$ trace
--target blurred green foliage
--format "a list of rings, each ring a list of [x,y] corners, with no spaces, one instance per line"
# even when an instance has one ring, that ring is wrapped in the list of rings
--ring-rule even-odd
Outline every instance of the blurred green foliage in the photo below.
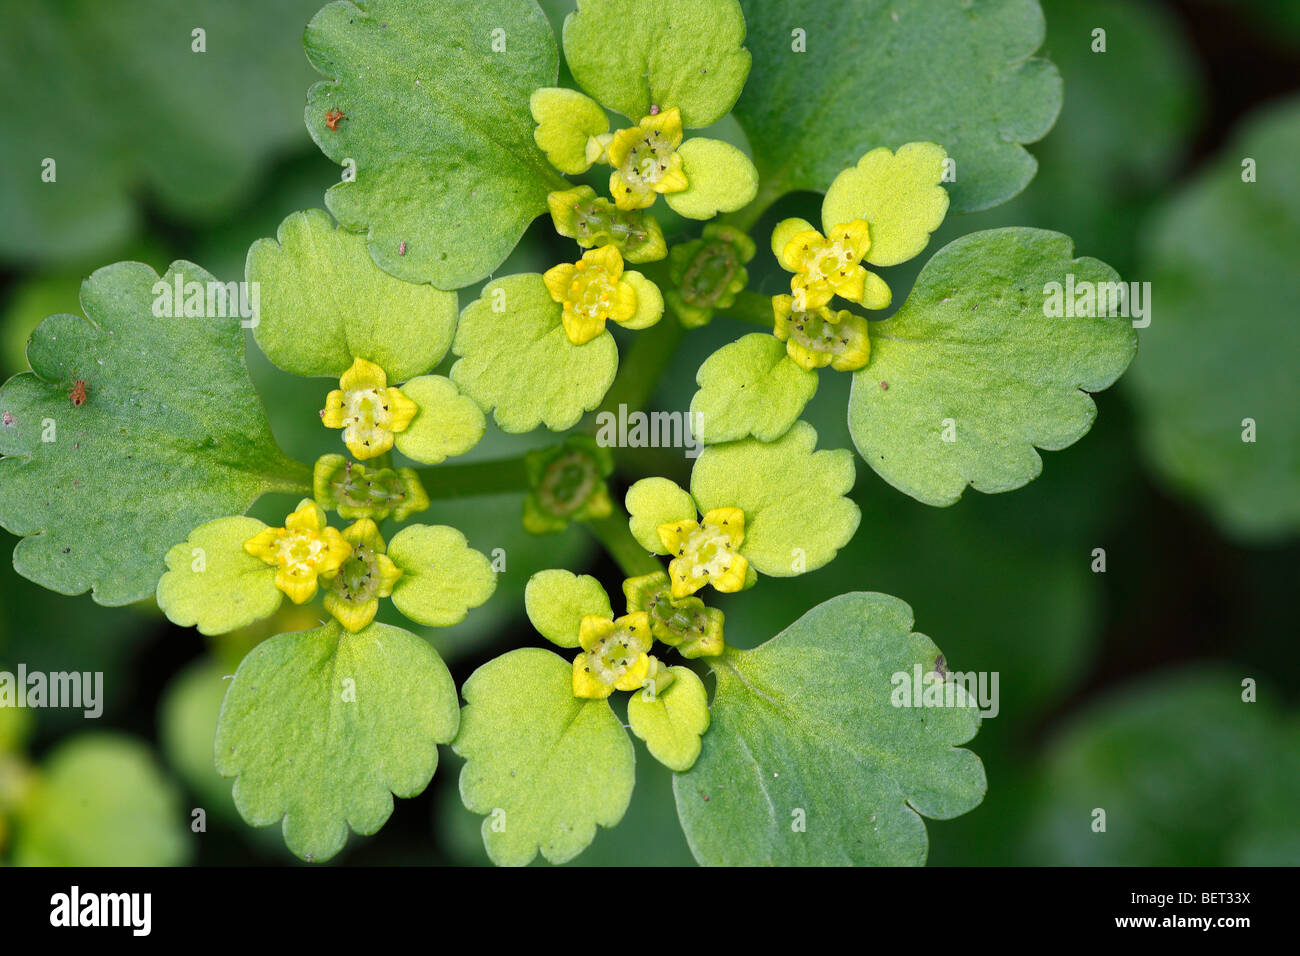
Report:
[[[1300,531],[1300,403],[1295,402],[1295,358],[1300,352],[1300,326],[1294,314],[1300,295],[1300,186],[1295,177],[1295,157],[1300,151],[1300,97],[1253,115],[1220,156],[1162,205],[1146,229],[1142,271],[1159,295],[1158,312],[1143,340],[1150,354],[1136,369],[1131,383],[1143,414],[1142,448],[1154,468],[1171,486],[1202,503],[1228,533],[1259,540],[1279,540]]]

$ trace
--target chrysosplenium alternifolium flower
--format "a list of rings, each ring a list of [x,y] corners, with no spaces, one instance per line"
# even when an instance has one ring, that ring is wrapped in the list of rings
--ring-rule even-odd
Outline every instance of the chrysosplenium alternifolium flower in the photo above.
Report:
[[[912,863],[914,843],[834,824],[836,847],[824,850],[810,829],[792,849],[771,810],[817,789],[823,754],[906,738],[883,705],[836,711],[831,697],[868,700],[886,678],[853,666],[856,654],[909,671],[938,657],[901,602],[881,595],[842,594],[759,647],[726,632],[724,616],[761,578],[790,578],[826,566],[858,529],[853,454],[819,447],[817,431],[799,419],[823,368],[854,373],[849,428],[864,460],[918,499],[947,504],[965,487],[1014,488],[1042,448],[1068,445],[1090,408],[1085,393],[1117,376],[1128,340],[1077,323],[1044,331],[1024,280],[982,276],[981,300],[958,307],[979,243],[958,240],[928,264],[909,302],[880,324],[867,318],[896,304],[879,270],[919,255],[948,211],[949,156],[933,142],[872,149],[828,183],[808,181],[869,136],[794,75],[774,105],[761,88],[739,100],[751,64],[743,8],[734,0],[581,0],[562,30],[565,61],[582,90],[558,88],[555,37],[531,0],[429,3],[328,4],[307,28],[310,58],[329,77],[310,90],[306,121],[324,152],[350,168],[321,209],[295,213],[248,251],[246,277],[262,291],[256,345],[284,373],[339,382],[319,406],[319,383],[301,385],[312,404],[293,441],[316,457],[295,463],[279,449],[244,365],[243,330],[217,321],[158,324],[149,291],[202,271],[179,261],[163,276],[129,262],[96,272],[82,292],[88,323],[55,316],[33,337],[32,372],[3,386],[0,467],[28,493],[0,500],[0,519],[25,535],[21,572],[70,594],[92,588],[110,604],[155,596],[170,620],[215,636],[277,618],[286,597],[322,626],[277,634],[246,655],[231,685],[217,733],[217,769],[238,780],[236,804],[252,823],[283,821],[286,842],[307,860],[338,853],[349,826],[374,833],[393,803],[426,787],[444,742],[466,758],[460,790],[495,861],[569,860],[624,813],[636,773],[633,747],[610,701],[626,692],[627,727],[676,778],[677,807],[701,860],[732,860],[731,832],[752,834],[743,862],[861,858]],[[664,380],[694,372],[687,333],[721,315],[758,323],[762,330],[721,347],[698,368],[687,433],[632,448],[606,448],[589,412],[648,408]],[[506,621],[520,588],[529,622],[565,655],[519,646],[479,667],[458,692],[430,636],[388,622],[448,628],[492,598],[500,573],[506,595],[483,620]],[[1057,410],[1051,429],[998,430],[969,411],[969,343],[1014,342],[1036,359],[982,389],[979,398]],[[1007,230],[1001,264],[1050,279],[1060,264],[1087,269],[1049,234]],[[818,222],[789,217],[770,232],[775,273],[750,234],[783,193],[827,186]],[[545,208],[568,253],[548,245],[539,271],[495,276],[526,227]],[[544,566],[581,553],[584,536],[602,544],[622,578],[623,614],[596,578]],[[930,715],[914,744],[960,762],[974,719],[959,712]],[[919,803],[890,773],[829,791],[870,795],[845,818]],[[98,445],[132,434],[132,452],[103,474],[86,472],[79,436]],[[736,105],[754,153],[691,131],[714,127]],[[70,416],[78,440],[38,441],[33,423]],[[983,440],[938,446],[939,421],[966,413],[960,429]],[[982,776],[961,764],[962,797],[942,806],[956,813],[980,792]],[[510,436],[544,429],[565,435],[505,452]],[[916,787],[957,792],[931,775],[939,757],[914,772]],[[987,140],[973,115],[958,123],[965,149]],[[113,526],[95,551],[68,531]],[[202,390],[190,385],[192,363],[214,372]],[[138,490],[162,483],[156,515]],[[703,450],[688,470],[672,445]],[[442,524],[408,522],[428,511],[469,531]],[[761,62],[789,60],[784,38]],[[890,35],[914,29],[920,14],[893,23]],[[714,710],[699,674],[713,669]],[[106,520],[118,500],[130,522]]]

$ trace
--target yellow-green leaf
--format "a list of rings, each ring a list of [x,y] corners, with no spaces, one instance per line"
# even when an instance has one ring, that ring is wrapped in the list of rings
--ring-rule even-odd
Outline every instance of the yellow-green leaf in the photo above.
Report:
[[[407,429],[395,434],[395,445],[400,452],[410,458],[428,464],[438,464],[447,458],[463,454],[475,446],[482,437],[486,428],[486,420],[481,410],[472,400],[461,394],[454,383],[443,376],[427,375],[410,380],[401,386],[401,392],[419,406],[419,410]]]
[[[701,736],[709,726],[709,713],[707,695],[703,684],[693,671],[683,666],[674,666],[669,669],[675,680],[659,694],[652,694],[648,688],[634,692],[628,700],[628,716],[631,729],[646,745],[652,755],[670,769],[680,772],[688,771],[700,754]]]
[[[172,548],[166,556],[167,571],[159,581],[156,595],[159,606],[171,621],[183,627],[194,626],[205,635],[224,634],[268,617],[279,608],[283,594],[275,585],[276,568],[244,550],[244,544],[267,526],[254,518],[235,516],[215,520],[197,527],[185,541]]]
[[[932,143],[915,142],[902,145],[896,154],[886,147],[874,149],[836,177],[827,192],[822,207],[823,233],[829,235],[833,227],[861,219],[869,223],[870,246],[864,261],[880,266],[895,265],[917,256],[927,245],[930,235],[942,222],[949,206],[948,194],[941,184],[947,155],[943,148]]]

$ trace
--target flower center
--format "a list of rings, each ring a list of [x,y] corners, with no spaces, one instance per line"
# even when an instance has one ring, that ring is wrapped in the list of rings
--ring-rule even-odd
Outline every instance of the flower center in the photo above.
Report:
[[[708,621],[701,602],[697,611],[691,606],[675,606],[670,598],[666,585],[651,596],[647,609],[651,620],[669,631],[679,642],[686,639],[696,633],[705,633]]]
[[[323,507],[337,509],[342,518],[371,517],[379,521],[391,515],[401,520],[427,506],[427,497],[414,472],[409,469],[384,469],[370,470],[341,456],[326,456],[317,462],[315,484],[318,500]]]
[[[704,523],[690,532],[683,543],[679,556],[684,557],[690,562],[692,575],[696,577],[713,577],[720,576],[730,568],[736,557],[731,540],[718,526],[708,523]]]
[[[327,546],[321,537],[311,532],[303,531],[289,532],[280,540],[276,554],[276,559],[280,566],[296,576],[315,576],[316,567]]]
[[[345,394],[343,427],[345,431],[345,442],[350,444],[355,441],[367,446],[378,442],[381,434],[388,431],[393,421],[393,416],[386,389],[369,388],[349,391]]]
[[[591,199],[574,205],[577,238],[584,244],[600,245],[608,243],[635,246],[645,242],[650,236],[650,232],[637,214],[620,210],[606,199]]]
[[[351,604],[365,604],[379,596],[381,577],[377,555],[374,549],[364,544],[356,544],[351,554],[341,565],[338,574],[330,583],[330,588],[341,598]]]
[[[658,130],[652,130],[644,135],[631,149],[620,170],[625,180],[632,186],[652,187],[660,181],[670,167],[670,162],[675,151],[667,137]]]
[[[796,312],[792,314],[790,322],[790,339],[808,350],[822,354],[841,355],[848,349],[853,339],[852,332],[828,321],[818,312]]]
[[[683,299],[690,305],[700,307],[709,307],[725,295],[741,264],[735,249],[730,242],[714,241],[705,244],[697,253],[683,276],[679,289]]]
[[[616,684],[636,662],[641,655],[649,650],[652,643],[652,635],[637,633],[625,626],[619,628],[595,643],[587,653],[587,666],[594,677],[606,684]]]
[[[616,284],[605,269],[599,266],[594,267],[585,261],[581,261],[576,264],[577,272],[570,288],[570,307],[578,314],[589,319],[599,319],[608,317],[612,309],[616,291]]]
[[[851,250],[847,249],[842,240],[834,241],[829,240],[819,246],[814,255],[809,271],[815,277],[827,278],[838,272],[841,276],[847,275],[847,270],[855,264],[855,258]]]
[[[544,474],[537,490],[539,501],[547,511],[561,517],[568,517],[583,507],[596,490],[601,478],[597,465],[590,455],[579,451],[570,451],[551,463]]]

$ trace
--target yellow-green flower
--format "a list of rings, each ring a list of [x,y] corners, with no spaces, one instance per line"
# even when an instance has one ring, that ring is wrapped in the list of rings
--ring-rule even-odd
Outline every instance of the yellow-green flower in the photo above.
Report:
[[[809,312],[828,303],[836,295],[871,308],[883,308],[889,304],[890,292],[883,281],[860,264],[871,247],[868,222],[860,219],[834,227],[827,238],[804,220],[793,219],[779,223],[774,233],[774,248],[778,248],[780,264],[794,275],[791,282],[795,311]]]
[[[648,652],[653,644],[649,618],[645,612],[635,612],[613,620],[592,615],[584,616],[579,626],[579,643],[583,650],[573,661],[572,689],[575,696],[594,699],[608,698],[615,689],[628,691],[638,689],[650,673],[652,666]]]
[[[737,552],[745,536],[745,516],[741,509],[733,507],[714,508],[704,514],[701,521],[683,520],[659,525],[657,531],[663,546],[672,557],[669,566],[672,598],[679,599],[689,596],[710,582],[719,592],[736,592],[744,587],[748,573],[748,560]]]
[[[658,195],[685,191],[689,185],[678,150],[684,138],[680,110],[675,108],[644,117],[638,125],[615,133],[607,144],[598,140],[589,150],[589,158],[610,163],[614,168],[610,181],[610,193],[617,207],[624,210],[642,209],[653,205]]]
[[[295,511],[287,517],[283,528],[266,528],[244,543],[244,549],[250,554],[278,568],[274,584],[296,604],[301,604],[311,599],[317,591],[318,578],[329,579],[336,575],[341,565],[351,553],[352,547],[337,530],[327,526],[324,512],[311,499],[304,499]]]
[[[567,336],[574,345],[583,345],[604,331],[606,321],[628,322],[636,317],[638,310],[637,291],[631,282],[625,280],[623,258],[616,247],[608,245],[585,253],[577,263],[565,263],[550,269],[543,278],[552,299],[563,306],[562,320]]]
[[[328,428],[343,428],[345,445],[356,459],[363,460],[383,454],[392,448],[395,433],[405,430],[416,416],[419,407],[397,388],[388,386],[386,373],[381,367],[358,356],[340,378],[340,388],[329,392],[325,408],[321,412],[322,423]]]
[[[351,546],[351,553],[341,564],[337,574],[329,581],[324,599],[325,608],[350,632],[356,632],[367,626],[374,618],[379,606],[379,598],[390,596],[402,572],[385,553],[386,545],[375,522],[368,517],[355,522],[342,532],[342,536]]]
[[[725,648],[724,635],[724,615],[719,609],[707,607],[697,596],[674,599],[671,595],[671,585],[668,575],[661,570],[646,575],[625,579],[623,586],[628,612],[645,611],[649,618],[652,634],[656,640],[673,647],[684,657],[691,658],[720,655]]]
[[[774,320],[774,336],[786,343],[787,355],[803,368],[813,370],[829,365],[836,370],[847,371],[864,367],[869,360],[870,348],[867,320],[846,310],[835,312],[825,306],[807,311],[795,311],[793,297],[788,295],[773,296]]]

